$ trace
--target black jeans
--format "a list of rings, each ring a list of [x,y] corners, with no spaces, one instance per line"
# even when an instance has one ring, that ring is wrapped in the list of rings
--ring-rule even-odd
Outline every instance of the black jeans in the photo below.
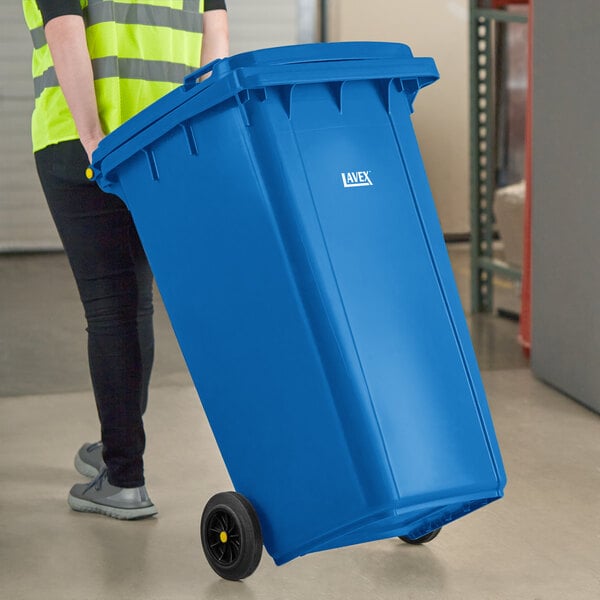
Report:
[[[77,140],[49,146],[35,154],[37,169],[46,198],[74,274],[87,321],[89,366],[101,428],[104,458],[108,469],[109,483],[121,487],[136,487],[144,484],[143,461],[145,438],[142,416],[146,408],[154,351],[152,288],[153,277],[129,211],[118,197],[102,192],[96,184],[87,180],[84,173],[88,162],[81,143]]]

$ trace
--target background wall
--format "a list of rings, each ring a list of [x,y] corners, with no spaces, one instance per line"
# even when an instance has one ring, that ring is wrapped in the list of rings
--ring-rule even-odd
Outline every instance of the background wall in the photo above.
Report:
[[[299,4],[307,0],[261,0],[257,2],[248,2],[248,0],[226,0],[228,7],[230,26],[231,54],[266,47],[294,44],[298,42]]]
[[[434,56],[441,77],[440,81],[422,91],[417,98],[413,120],[443,228],[445,233],[465,233],[469,231],[469,122],[468,102],[469,96],[468,44],[468,0],[416,0],[397,2],[386,0],[371,0],[367,3],[354,0],[330,0],[329,32],[331,41],[354,40],[366,40],[403,42],[411,47],[415,56]]]
[[[26,248],[35,249],[59,248],[60,243],[44,201],[33,161],[30,138],[30,117],[33,107],[33,88],[31,80],[31,40],[22,15],[21,1],[3,2],[0,8],[0,251]]]

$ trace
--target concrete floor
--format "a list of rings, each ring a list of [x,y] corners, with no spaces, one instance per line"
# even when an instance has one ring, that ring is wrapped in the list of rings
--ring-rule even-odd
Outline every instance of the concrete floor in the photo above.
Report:
[[[220,581],[204,560],[197,527],[204,503],[212,494],[232,487],[160,302],[156,312],[157,358],[147,419],[148,448],[146,458],[148,489],[161,514],[156,519],[129,523],[69,511],[65,495],[78,477],[72,466],[73,454],[83,441],[95,441],[98,429],[87,373],[82,313],[63,254],[0,257],[0,599],[67,599],[170,600],[188,599],[295,600],[315,599],[558,600],[598,600],[600,596],[600,417],[533,378],[516,340],[517,324],[490,316],[470,319],[470,325],[509,480],[505,498],[450,525],[429,545],[417,548],[392,539],[302,557],[276,568],[266,553],[257,572],[243,583]],[[453,246],[450,252],[463,299],[468,294],[468,261],[466,248]],[[517,304],[517,295],[510,285],[500,284],[497,302],[510,309]]]

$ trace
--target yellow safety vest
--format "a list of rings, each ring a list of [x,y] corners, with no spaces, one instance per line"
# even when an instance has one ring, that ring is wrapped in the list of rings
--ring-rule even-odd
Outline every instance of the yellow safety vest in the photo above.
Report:
[[[180,85],[184,77],[199,66],[201,53],[203,0],[80,0],[86,27],[87,44],[92,62],[99,115],[105,133],[110,133],[125,121],[162,96]],[[32,117],[32,135],[34,152],[49,145],[79,138],[73,119],[57,79],[52,59],[45,37],[42,17],[35,0],[22,0],[25,19],[31,33],[34,47],[32,62],[35,97],[35,106]]]

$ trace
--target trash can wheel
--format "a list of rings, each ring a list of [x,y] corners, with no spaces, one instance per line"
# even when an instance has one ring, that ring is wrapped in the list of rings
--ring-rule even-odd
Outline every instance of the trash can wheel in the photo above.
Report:
[[[252,574],[259,564],[262,553],[262,535],[258,518],[254,509],[249,501],[243,496],[235,492],[223,492],[215,495],[207,502],[201,518],[201,538],[204,552],[209,564],[216,573],[224,579],[233,580],[240,580]]]
[[[412,538],[408,536],[399,536],[401,540],[409,544],[418,545],[430,542],[431,541],[438,536],[442,528],[437,529],[432,531],[420,537],[416,538]]]

